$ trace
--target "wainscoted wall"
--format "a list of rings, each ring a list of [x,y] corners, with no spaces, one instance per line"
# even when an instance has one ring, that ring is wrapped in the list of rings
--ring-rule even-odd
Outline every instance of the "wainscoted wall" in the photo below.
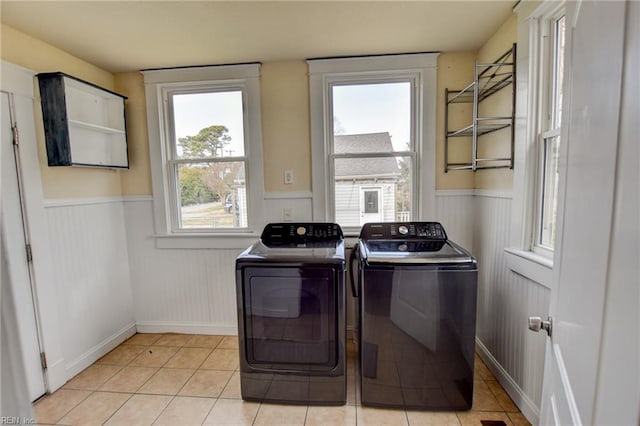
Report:
[[[114,199],[46,202],[46,207],[57,284],[60,289],[58,303],[65,336],[65,365],[70,378],[136,330],[142,332],[171,332],[236,334],[235,275],[235,258],[243,249],[157,249],[154,236],[151,197],[127,197]],[[436,217],[428,219],[442,221],[450,238],[471,251],[479,261],[479,284],[477,342],[481,355],[529,420],[535,423],[539,411],[544,361],[545,336],[527,331],[528,315],[544,315],[548,310],[550,289],[510,269],[503,249],[508,246],[511,215],[511,194],[495,191],[461,190],[457,191],[438,191],[436,198]],[[268,221],[284,221],[283,208],[291,208],[291,220],[311,221],[311,194],[307,192],[273,193],[265,195],[265,215]],[[354,304],[351,299],[348,325],[350,330],[356,329]]]
[[[477,329],[477,345],[482,357],[527,418],[534,424],[538,421],[542,384],[546,338],[544,334],[536,334],[527,330],[527,318],[531,315],[544,315],[548,312],[550,292],[549,288],[510,270],[506,260],[504,248],[508,247],[511,215],[511,199],[509,194],[490,191],[477,191],[474,204],[473,235],[473,252],[478,259],[479,271],[479,283]]]
[[[436,217],[434,220],[439,221],[444,227],[449,239],[455,242],[470,251],[473,249],[473,238],[474,190],[443,190],[436,192]],[[430,221],[430,218],[425,219]]]
[[[114,198],[59,200],[45,201],[46,218],[50,236],[50,252],[56,289],[61,341],[63,351],[65,375],[67,380],[90,365],[135,332],[132,297],[132,288],[129,272],[129,256],[127,247],[125,219],[121,199]]]
[[[177,332],[211,334],[236,334],[237,330],[235,287],[235,258],[243,249],[157,249],[152,222],[152,199],[148,198],[128,198],[123,202],[127,227],[127,239],[133,296],[133,303],[137,329],[141,332]]]

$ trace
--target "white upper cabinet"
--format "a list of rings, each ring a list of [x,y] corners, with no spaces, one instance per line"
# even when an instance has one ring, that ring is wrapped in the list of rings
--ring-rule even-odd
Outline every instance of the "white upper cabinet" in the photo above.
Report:
[[[43,73],[38,75],[48,161],[48,166],[90,166],[114,168],[129,168],[124,107],[126,97],[65,74],[58,72],[56,73]]]

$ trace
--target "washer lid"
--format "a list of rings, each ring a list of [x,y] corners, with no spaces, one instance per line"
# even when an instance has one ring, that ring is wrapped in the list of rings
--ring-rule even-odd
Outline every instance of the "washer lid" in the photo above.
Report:
[[[456,244],[450,241],[434,240],[405,240],[394,239],[390,240],[376,240],[360,242],[364,259],[367,263],[422,264],[450,264],[473,263],[476,261],[471,254]]]

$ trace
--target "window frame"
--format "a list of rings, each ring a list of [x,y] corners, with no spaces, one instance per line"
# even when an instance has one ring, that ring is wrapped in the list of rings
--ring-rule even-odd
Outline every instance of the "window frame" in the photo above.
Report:
[[[409,157],[411,162],[412,183],[411,188],[412,220],[435,217],[435,180],[436,168],[435,153],[437,78],[437,53],[424,53],[420,54],[409,54],[308,60],[309,71],[312,155],[313,219],[319,221],[335,221],[334,185],[335,181],[334,164],[335,158],[355,158],[364,156]],[[397,151],[381,154],[334,154],[333,149],[333,105],[332,94],[334,85],[351,85],[396,82],[409,82],[411,86],[411,145],[409,151]],[[359,235],[360,226],[342,227],[346,235]]]
[[[554,252],[550,250],[534,250],[533,245],[536,229],[536,208],[539,174],[538,170],[540,119],[545,94],[540,83],[544,69],[541,65],[543,22],[568,5],[564,2],[546,1],[541,3],[527,0],[516,5],[514,10],[517,15],[518,27],[517,41],[519,54],[517,59],[518,73],[516,88],[518,95],[516,99],[516,136],[514,174],[509,245],[505,250],[508,263],[514,271],[533,278],[542,285],[551,289]],[[564,55],[564,77],[563,86],[567,88],[570,78],[570,55]],[[566,47],[570,42],[570,22],[566,22],[565,33]],[[565,104],[569,94],[565,92],[563,100]],[[560,164],[564,160],[561,155]]]
[[[537,35],[538,41],[537,62],[539,77],[537,100],[538,112],[536,122],[537,136],[535,140],[536,147],[535,186],[535,193],[532,205],[532,214],[531,229],[529,239],[529,249],[533,252],[544,257],[552,259],[554,254],[554,248],[543,244],[542,240],[545,203],[549,201],[545,193],[546,170],[550,165],[547,161],[546,152],[548,140],[561,137],[561,120],[557,111],[558,103],[556,97],[558,93],[557,68],[558,57],[557,50],[557,35],[556,26],[558,21],[566,16],[566,8],[564,2],[553,4],[553,7],[545,7],[537,17]]]
[[[259,76],[260,64],[252,64],[194,67],[142,71],[145,85],[147,112],[147,120],[153,191],[153,209],[156,244],[159,248],[244,248],[257,237],[265,224],[264,211],[261,207],[264,196]],[[177,173],[173,171],[176,165],[185,161],[174,158],[176,146],[173,125],[173,111],[168,96],[185,93],[203,93],[230,90],[241,90],[243,100],[244,156],[222,157],[215,162],[244,161],[247,198],[247,228],[201,228],[197,229],[179,228],[179,210]]]

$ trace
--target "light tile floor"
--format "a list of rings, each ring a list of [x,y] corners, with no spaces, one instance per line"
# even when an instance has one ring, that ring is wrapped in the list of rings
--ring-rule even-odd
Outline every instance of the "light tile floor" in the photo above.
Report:
[[[238,337],[171,334],[136,334],[65,384],[62,388],[38,401],[34,407],[38,424],[77,425],[103,424],[114,425],[370,425],[482,425],[481,421],[495,421],[487,424],[524,425],[530,425],[481,360],[476,355],[475,370],[474,399],[472,410],[467,412],[430,412],[372,408],[361,406],[357,398],[355,345],[350,341],[348,353],[348,400],[345,406],[329,407],[265,404],[246,402],[241,399],[238,363]]]

